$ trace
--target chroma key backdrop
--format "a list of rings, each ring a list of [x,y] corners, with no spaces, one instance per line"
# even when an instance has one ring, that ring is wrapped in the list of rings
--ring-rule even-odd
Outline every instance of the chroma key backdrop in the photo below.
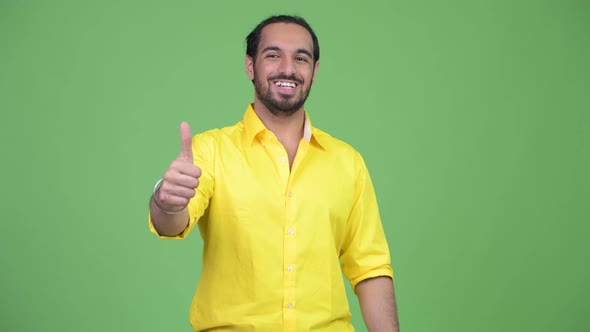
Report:
[[[180,149],[179,123],[188,120],[194,133],[230,125],[240,120],[254,93],[244,67],[246,34],[262,19],[275,13],[303,15],[317,32],[321,47],[321,65],[306,107],[315,126],[348,143],[363,154],[373,180],[391,252],[402,332],[587,331],[590,293],[590,115],[590,2],[581,0],[315,1],[81,1],[1,0],[0,5],[0,121],[2,166],[0,241],[0,331],[17,332],[191,331],[187,314],[201,271],[202,240],[195,230],[183,241],[161,240],[148,231],[147,204],[153,187]],[[356,297],[347,284],[353,324],[358,331],[366,331]]]

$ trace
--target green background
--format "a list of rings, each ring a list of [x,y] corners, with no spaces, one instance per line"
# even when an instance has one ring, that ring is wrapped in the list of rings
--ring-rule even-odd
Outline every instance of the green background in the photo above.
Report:
[[[371,1],[343,3],[323,1],[0,1],[0,92],[2,163],[0,242],[0,331],[189,331],[188,308],[198,281],[202,240],[196,232],[183,241],[159,240],[147,230],[147,202],[153,185],[180,150],[179,122],[189,120],[194,133],[236,123],[253,97],[252,86],[244,72],[245,35],[262,19],[277,12],[303,15],[317,31],[321,47],[321,67],[307,107],[316,126],[353,145],[364,155],[374,182],[392,254],[402,331],[587,331],[590,293],[590,240],[590,4],[584,0],[526,1]],[[354,326],[365,331],[355,296],[349,292]]]

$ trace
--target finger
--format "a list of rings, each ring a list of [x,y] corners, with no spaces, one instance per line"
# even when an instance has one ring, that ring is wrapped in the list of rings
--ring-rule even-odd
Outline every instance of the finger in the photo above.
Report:
[[[196,189],[192,188],[184,187],[185,186],[170,185],[166,190],[162,192],[162,194],[169,195],[169,197],[173,198],[173,197],[190,199],[190,198],[194,197],[196,193]]]
[[[165,175],[164,180],[164,184],[163,182],[162,188],[167,188],[167,185],[174,186],[179,186],[193,189],[199,186],[199,182],[198,178],[188,175],[177,173],[175,174]]]
[[[169,168],[170,174],[175,176],[177,174],[182,174],[194,177],[195,178],[199,178],[202,173],[202,169],[193,163],[188,163],[184,160],[174,160],[171,164]]]
[[[192,135],[190,127],[187,122],[182,122],[180,126],[180,131],[182,143],[180,155],[180,158],[186,161],[193,161],[192,146]]]
[[[158,201],[164,208],[172,210],[176,210],[178,206],[179,207],[182,207],[187,205],[190,199],[185,197],[177,196],[171,194],[160,192],[159,195]]]

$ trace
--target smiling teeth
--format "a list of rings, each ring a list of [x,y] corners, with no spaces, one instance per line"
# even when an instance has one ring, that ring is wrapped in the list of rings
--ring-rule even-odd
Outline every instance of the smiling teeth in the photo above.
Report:
[[[295,83],[281,82],[276,82],[275,85],[282,87],[286,87],[295,88],[296,86],[296,84]]]

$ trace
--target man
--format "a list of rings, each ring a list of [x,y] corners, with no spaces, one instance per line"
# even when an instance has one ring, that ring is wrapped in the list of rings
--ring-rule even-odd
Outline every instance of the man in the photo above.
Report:
[[[188,124],[181,123],[182,149],[156,186],[150,204],[150,229],[160,237],[183,238],[197,224],[204,242],[202,275],[190,310],[191,324],[196,331],[353,331],[341,270],[349,280],[359,298],[362,314],[369,331],[399,331],[388,248],[381,223],[374,191],[367,169],[360,154],[350,146],[313,127],[303,107],[319,67],[319,45],[315,33],[302,17],[273,16],[260,23],[247,37],[246,73],[255,86],[255,102],[249,105],[242,121],[233,126],[209,131],[192,137]]]

